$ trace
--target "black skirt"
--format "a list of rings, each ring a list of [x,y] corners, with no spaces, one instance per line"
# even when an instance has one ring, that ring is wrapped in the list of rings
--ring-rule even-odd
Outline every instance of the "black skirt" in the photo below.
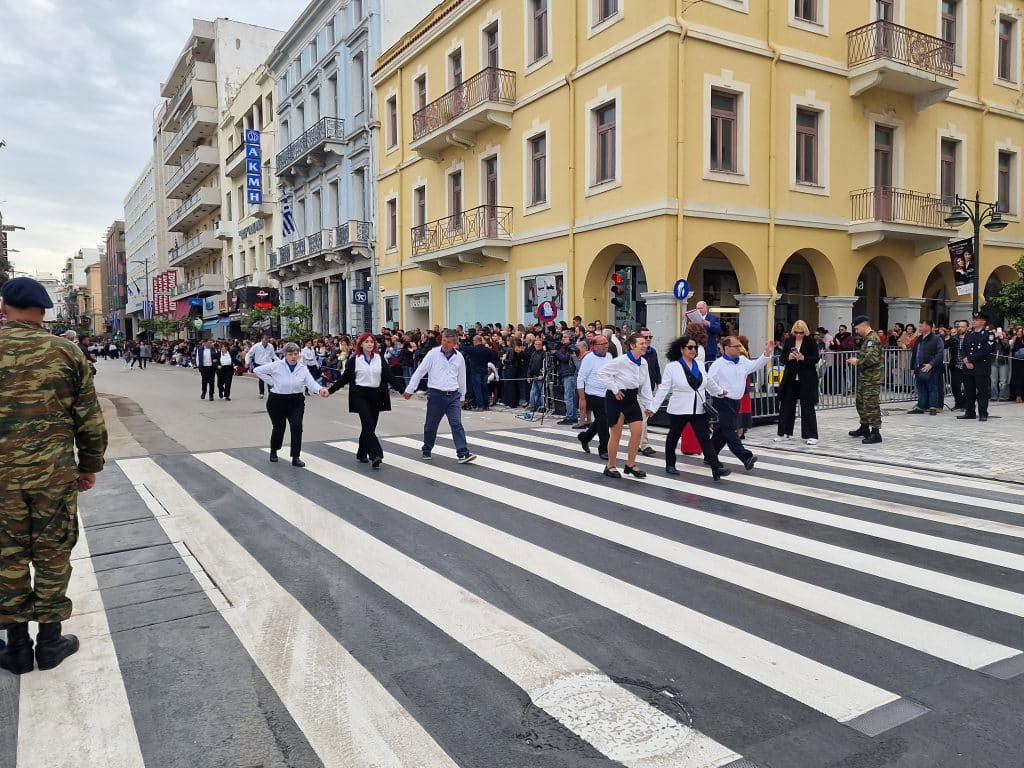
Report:
[[[629,424],[638,421],[643,421],[644,416],[643,411],[638,401],[638,389],[633,389],[623,390],[624,396],[622,400],[617,399],[614,392],[608,390],[605,394],[607,422],[609,426],[614,426],[618,421],[620,414],[624,417],[624,424]]]

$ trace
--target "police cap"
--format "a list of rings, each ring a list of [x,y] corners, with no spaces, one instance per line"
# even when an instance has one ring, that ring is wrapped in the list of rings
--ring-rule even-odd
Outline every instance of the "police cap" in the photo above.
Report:
[[[37,281],[28,277],[16,277],[5,282],[0,291],[4,304],[23,309],[32,308],[39,308],[48,309],[53,307],[53,303],[44,287]]]
[[[987,323],[990,319],[987,313],[983,311],[978,311],[972,315],[973,319],[984,319]]]
[[[858,315],[852,319],[852,324],[854,327],[862,323],[870,323],[870,318],[866,315]]]

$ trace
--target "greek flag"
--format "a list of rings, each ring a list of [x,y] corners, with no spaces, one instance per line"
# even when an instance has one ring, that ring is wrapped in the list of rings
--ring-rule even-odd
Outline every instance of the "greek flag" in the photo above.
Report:
[[[154,305],[153,301],[149,300],[150,301],[143,301],[143,318],[149,320],[153,319],[154,315]]]
[[[289,200],[287,197],[283,197],[283,218],[282,223],[283,235],[286,237],[292,234],[296,231],[296,227]]]

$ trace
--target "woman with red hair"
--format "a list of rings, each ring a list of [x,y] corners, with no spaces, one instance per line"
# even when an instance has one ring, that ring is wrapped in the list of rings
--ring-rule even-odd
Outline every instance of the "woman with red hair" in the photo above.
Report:
[[[352,354],[346,362],[342,376],[328,388],[331,395],[343,386],[349,385],[349,411],[359,414],[361,429],[356,457],[361,463],[371,463],[374,469],[378,469],[384,457],[381,444],[375,433],[380,413],[391,410],[389,390],[391,386],[397,386],[389,366],[385,361],[376,339],[371,333],[364,333],[358,337]]]

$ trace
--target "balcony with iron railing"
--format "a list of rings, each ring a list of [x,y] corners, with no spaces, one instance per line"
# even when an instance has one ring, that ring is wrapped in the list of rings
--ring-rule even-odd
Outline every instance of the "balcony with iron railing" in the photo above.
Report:
[[[875,187],[851,192],[851,221],[848,227],[854,251],[887,240],[913,241],[919,255],[945,246],[954,234],[954,229],[945,223],[944,219],[949,213],[949,202],[936,195],[888,187]]]
[[[218,122],[216,107],[194,106],[182,117],[179,129],[165,144],[164,155],[165,164],[178,165],[180,157],[205,139],[210,139],[216,134]]]
[[[232,290],[244,287],[248,285],[252,282],[252,274],[247,274],[233,279],[228,282],[228,288]]]
[[[268,265],[270,269],[274,269],[280,266],[287,264],[291,259],[291,245],[284,245],[269,254]]]
[[[179,207],[167,216],[168,231],[188,232],[206,216],[220,208],[221,200],[219,188],[214,187],[201,187],[184,200]]]
[[[295,174],[301,171],[307,165],[315,160],[323,160],[327,153],[333,152],[339,155],[343,154],[344,132],[344,119],[325,117],[320,120],[277,154],[276,159],[277,175]]]
[[[370,221],[350,220],[339,225],[335,229],[335,246],[340,249],[362,246],[367,248],[372,239],[372,229]]]
[[[182,163],[180,167],[165,184],[165,190],[167,198],[183,198],[195,191],[200,184],[215,170],[219,167],[220,162],[217,147],[201,145],[186,159]]]
[[[453,145],[468,148],[474,146],[476,134],[492,125],[510,129],[516,98],[516,72],[492,67],[487,67],[413,114],[413,135],[410,147],[423,157],[438,160],[445,149]]]
[[[955,73],[955,49],[953,43],[888,21],[879,20],[848,32],[848,75],[850,96],[857,96],[871,89],[877,88],[914,96],[917,111],[944,100],[959,86]]]
[[[245,144],[240,144],[230,152],[225,161],[225,175],[232,178],[243,176],[245,173],[246,164],[245,149]]]
[[[507,261],[511,245],[513,208],[504,206],[492,206],[484,205],[448,217],[411,228],[412,252],[412,263],[429,272],[439,273],[443,268],[456,268],[463,264],[481,264],[487,259]]]
[[[213,231],[203,231],[186,242],[173,246],[168,252],[168,266],[179,267],[191,260],[221,253],[221,244],[216,238]]]

